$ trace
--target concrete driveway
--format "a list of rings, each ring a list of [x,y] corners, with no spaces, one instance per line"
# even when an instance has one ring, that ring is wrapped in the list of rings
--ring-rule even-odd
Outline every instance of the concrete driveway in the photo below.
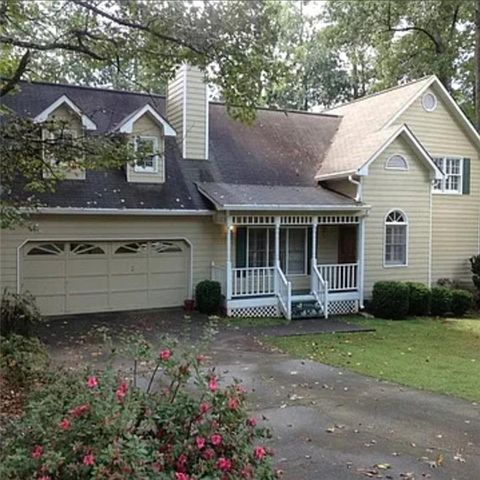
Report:
[[[480,406],[474,403],[392,384],[314,362],[295,359],[279,352],[274,352],[262,345],[262,337],[257,338],[246,330],[220,328],[211,347],[212,361],[226,381],[241,378],[250,393],[251,410],[272,429],[277,468],[284,470],[286,479],[301,480],[309,479],[338,480],[357,478],[467,480],[480,480]],[[142,332],[154,342],[164,333],[182,333],[183,314],[179,311],[122,313],[53,320],[39,330],[40,335],[47,341],[55,358],[62,363],[77,363],[83,359],[94,358],[96,346],[89,339],[89,330],[93,325],[110,327],[112,331],[124,330]],[[190,320],[192,327],[183,341],[196,341],[206,320],[200,316],[195,316]]]

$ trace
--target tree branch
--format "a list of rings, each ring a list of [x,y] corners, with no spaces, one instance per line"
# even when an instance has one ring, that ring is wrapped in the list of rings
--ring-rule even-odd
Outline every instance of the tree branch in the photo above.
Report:
[[[4,96],[14,89],[16,84],[18,83],[25,72],[31,55],[30,50],[27,50],[22,57],[18,64],[15,72],[10,79],[9,79],[1,86],[0,91],[0,97]]]

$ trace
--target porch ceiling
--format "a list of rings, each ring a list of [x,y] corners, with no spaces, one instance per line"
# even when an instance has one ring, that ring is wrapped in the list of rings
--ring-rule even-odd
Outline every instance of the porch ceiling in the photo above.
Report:
[[[364,210],[365,205],[352,199],[321,187],[285,186],[215,183],[203,182],[197,184],[199,191],[214,204],[217,210],[258,210],[267,211],[272,210],[317,211],[328,210]]]

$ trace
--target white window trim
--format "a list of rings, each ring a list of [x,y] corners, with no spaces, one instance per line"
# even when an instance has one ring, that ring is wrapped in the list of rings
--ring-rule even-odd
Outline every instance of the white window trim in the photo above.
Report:
[[[153,163],[154,163],[153,167],[147,167],[141,166],[136,163],[134,165],[134,169],[135,173],[147,173],[149,174],[154,173],[158,173],[159,154],[158,153],[159,149],[158,147],[159,143],[158,141],[158,137],[151,135],[136,135],[134,141],[134,147],[137,152],[137,143],[138,139],[153,140],[154,150],[156,153],[153,157]]]
[[[403,171],[408,171],[409,169],[409,163],[407,159],[404,155],[397,153],[395,153],[388,157],[385,163],[385,168],[386,170]],[[395,167],[389,166],[389,163],[391,159],[396,156],[397,156],[401,157],[404,161],[406,165],[406,167],[405,168],[399,167]]]
[[[393,208],[387,212],[384,218],[383,239],[383,268],[403,268],[408,267],[409,263],[409,237],[410,223],[408,217],[405,212],[401,209],[397,208]],[[405,260],[405,264],[390,264],[386,262],[386,239],[387,223],[387,219],[390,214],[395,211],[400,213],[405,217],[405,222],[397,223],[389,223],[388,225],[406,225],[406,239]]]
[[[463,186],[464,164],[464,157],[457,155],[447,155],[443,154],[439,155],[435,155],[431,154],[433,159],[442,159],[442,165],[441,169],[443,173],[443,178],[440,180],[441,184],[441,189],[435,189],[434,185],[432,185],[432,193],[436,195],[463,195]],[[445,190],[448,174],[445,173],[445,164],[447,158],[451,159],[460,160],[460,175],[459,190]]]
[[[299,277],[308,275],[308,226],[290,226],[288,227],[282,227],[282,230],[285,230],[285,274],[291,277]],[[300,229],[305,231],[304,249],[305,253],[303,273],[288,273],[289,251],[289,231],[293,229]],[[246,268],[258,268],[256,267],[251,267],[249,263],[250,243],[250,230],[255,229],[265,229],[267,234],[266,239],[266,258],[270,259],[270,233],[274,234],[274,230],[272,227],[260,226],[247,226],[246,245],[246,255],[245,262]],[[268,268],[268,265],[263,266]]]

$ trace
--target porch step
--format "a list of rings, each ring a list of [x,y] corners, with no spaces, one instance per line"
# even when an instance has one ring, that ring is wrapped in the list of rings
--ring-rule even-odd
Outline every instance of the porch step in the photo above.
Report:
[[[306,300],[300,300],[292,298],[292,302],[291,309],[292,319],[320,318],[324,318],[323,310],[320,304],[315,300],[308,299]]]

